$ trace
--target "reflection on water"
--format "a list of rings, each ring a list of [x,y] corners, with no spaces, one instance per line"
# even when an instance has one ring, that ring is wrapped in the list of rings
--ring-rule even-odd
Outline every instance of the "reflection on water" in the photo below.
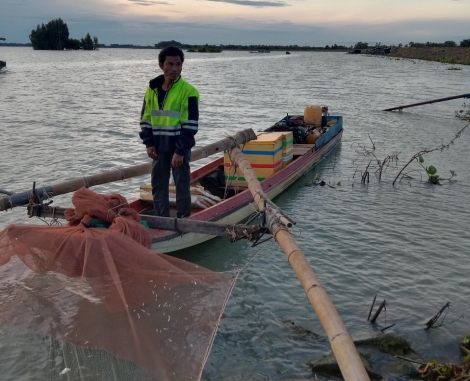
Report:
[[[445,178],[451,169],[457,173],[457,183],[430,186],[418,171],[409,174],[413,177],[392,186],[397,169],[389,166],[379,183],[372,171],[369,184],[361,184],[360,179],[369,162],[397,154],[399,169],[418,151],[448,142],[464,124],[454,117],[454,111],[461,108],[462,99],[407,109],[403,113],[379,111],[385,108],[468,92],[470,67],[450,71],[443,64],[331,53],[271,53],[269,57],[252,55],[247,52],[224,52],[218,55],[188,54],[182,75],[201,92],[201,125],[196,144],[202,145],[244,128],[263,129],[272,125],[287,113],[301,113],[308,104],[328,105],[331,114],[343,115],[345,129],[341,146],[276,200],[280,208],[297,221],[292,231],[340,313],[350,333],[356,337],[378,331],[367,323],[367,315],[374,295],[388,303],[387,312],[379,317],[377,327],[395,323],[394,331],[407,337],[421,358],[437,358],[440,362],[459,361],[458,340],[469,331],[467,320],[457,318],[469,315],[468,293],[470,204],[470,161],[467,151],[470,133],[466,131],[449,149],[425,155],[425,164],[435,166]],[[0,157],[2,165],[0,187],[18,191],[31,187],[34,180],[41,186],[122,166],[138,164],[148,159],[138,136],[138,122],[143,93],[149,79],[157,75],[156,51],[105,49],[95,52],[38,52],[22,48],[1,48],[0,53],[9,63],[0,76]],[[227,306],[203,376],[204,380],[260,380],[311,377],[306,362],[330,350],[328,340],[282,251],[272,241],[254,248],[244,241],[229,246],[225,240],[218,238],[178,255],[219,271],[229,271],[241,267],[254,258],[242,272]],[[139,185],[150,181],[144,176],[123,182],[95,187],[97,192],[119,192],[131,199],[138,197]],[[424,325],[449,300],[453,306],[445,320],[456,322],[431,331],[423,331]],[[0,228],[15,222],[38,223],[25,217],[25,208],[0,213]],[[24,364],[19,351],[0,361],[12,381],[18,364]],[[285,321],[293,321],[319,336],[304,337],[294,334]],[[43,355],[39,346],[28,366],[42,368]],[[4,354],[16,336],[2,327],[6,335],[0,347]],[[67,207],[71,203],[66,195],[54,198],[54,205]],[[372,150],[372,140],[375,145],[374,156],[363,156],[364,149]],[[326,186],[314,185],[316,179],[325,180]]]

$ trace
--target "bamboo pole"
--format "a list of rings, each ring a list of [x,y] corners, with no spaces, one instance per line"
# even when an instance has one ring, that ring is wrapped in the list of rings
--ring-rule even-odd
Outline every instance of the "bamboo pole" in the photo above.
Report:
[[[152,164],[153,163],[150,162],[128,167],[117,169],[75,179],[52,185],[26,191],[12,194],[7,197],[0,198],[0,211],[2,211],[17,206],[29,204],[31,198],[42,199],[73,192],[82,187],[91,188],[89,187],[116,181],[121,181],[126,179],[143,175],[150,173]],[[247,129],[239,132],[232,136],[227,137],[216,142],[193,150],[191,154],[191,161],[195,161],[223,151],[257,138],[256,135],[252,129]]]
[[[262,234],[268,233],[268,229],[257,225],[231,224],[226,224],[218,222],[205,221],[167,217],[144,215],[140,214],[141,220],[146,221],[149,227],[155,229],[168,230],[177,231],[181,233],[193,233],[206,234],[228,238],[232,243],[241,239],[246,239],[252,241],[259,239]],[[29,217],[37,217],[46,218],[65,219],[65,214],[66,208],[58,207],[52,207],[44,205],[27,205]]]
[[[470,93],[466,94],[462,94],[460,95],[443,98],[427,101],[412,104],[401,106],[394,107],[382,110],[385,111],[390,111],[397,110],[401,111],[404,108],[414,107],[416,106],[435,103],[456,99],[463,98],[470,98]]]
[[[298,246],[288,230],[276,214],[271,212],[272,204],[271,208],[265,207],[267,197],[250,165],[239,148],[230,149],[230,158],[236,162],[243,173],[251,193],[260,210],[266,210],[267,225],[274,238],[283,250],[302,285],[312,306],[316,313],[329,339],[331,347],[345,381],[366,381],[370,379],[356,350],[354,343],[326,291],[317,277],[302,251]]]

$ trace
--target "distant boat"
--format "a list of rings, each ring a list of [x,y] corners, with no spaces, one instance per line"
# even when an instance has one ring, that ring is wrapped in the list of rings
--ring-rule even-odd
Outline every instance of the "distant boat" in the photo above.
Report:
[[[288,51],[286,51],[286,54],[292,54]]]
[[[0,61],[0,70],[4,67],[6,67],[6,62],[4,61]]]
[[[257,51],[250,51],[250,53],[271,53],[270,50],[259,50]]]

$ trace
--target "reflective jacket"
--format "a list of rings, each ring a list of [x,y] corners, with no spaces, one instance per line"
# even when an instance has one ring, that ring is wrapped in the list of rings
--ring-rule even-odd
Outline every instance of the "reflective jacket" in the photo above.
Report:
[[[143,105],[141,113],[141,119],[140,123],[141,129],[140,136],[147,147],[155,146],[157,153],[176,153],[182,156],[190,154],[191,149],[195,144],[194,136],[198,130],[199,110],[198,112],[199,94],[195,87],[184,81],[181,76],[176,81],[175,80],[163,99],[159,99],[159,93],[158,89],[161,89],[164,82],[164,76],[160,75],[149,82],[149,86],[146,91]]]

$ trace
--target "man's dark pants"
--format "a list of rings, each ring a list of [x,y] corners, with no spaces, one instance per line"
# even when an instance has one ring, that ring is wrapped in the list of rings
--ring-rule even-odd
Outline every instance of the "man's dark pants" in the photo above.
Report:
[[[188,217],[191,212],[190,176],[189,155],[184,156],[182,165],[174,168],[171,165],[173,154],[157,154],[157,159],[153,161],[151,178],[152,192],[154,203],[155,213],[157,216],[170,217],[169,194],[169,187],[170,171],[172,171],[176,189],[177,218]]]

